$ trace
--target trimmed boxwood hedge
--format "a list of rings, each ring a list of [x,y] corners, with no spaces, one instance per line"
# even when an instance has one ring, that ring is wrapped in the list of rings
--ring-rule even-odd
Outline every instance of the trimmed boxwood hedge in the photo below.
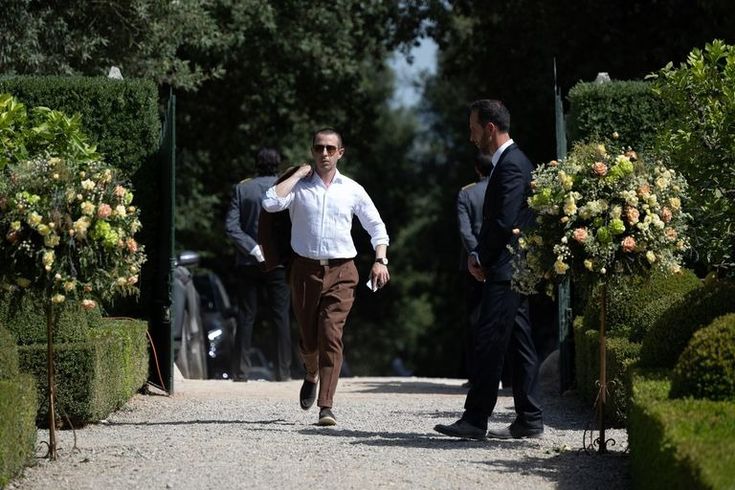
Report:
[[[723,281],[711,280],[705,282],[704,286],[689,292],[683,296],[661,315],[649,330],[643,340],[640,360],[641,366],[654,368],[658,367],[672,369],[689,342],[693,334],[702,327],[710,323],[716,318],[725,314],[735,312],[735,283]]]
[[[671,398],[679,398],[688,397],[735,401],[735,314],[729,314],[716,319],[709,325],[696,332],[680,357],[673,372],[671,394]]]
[[[0,293],[0,324],[6,325],[16,338],[16,342],[20,345],[25,345],[37,343],[45,343],[47,335],[44,302],[39,294],[31,290],[22,290],[16,294]],[[99,309],[85,311],[78,302],[67,302],[56,306],[59,316],[54,332],[54,341],[59,343],[83,341],[88,339],[90,328],[101,325],[101,314]]]
[[[90,329],[90,341],[55,344],[55,365],[57,377],[57,407],[63,425],[67,416],[75,427],[90,422],[99,421],[121,406],[146,382],[148,371],[148,356],[146,335],[147,324],[141,321],[105,319],[101,327]],[[43,427],[47,425],[47,407],[46,344],[34,344],[19,347],[20,366],[22,370],[33,374],[37,381],[39,402],[37,424]]]
[[[632,374],[630,411],[628,419],[628,427],[631,467],[634,488],[675,490],[680,489],[729,489],[735,487],[735,403],[729,402],[687,399],[669,400],[670,382],[667,371],[650,371],[634,370]]]
[[[123,81],[100,77],[60,76],[14,76],[0,78],[0,93],[10,93],[28,107],[45,106],[71,115],[80,113],[85,131],[97,145],[98,151],[104,155],[106,162],[124,171],[127,176],[132,176],[139,167],[156,154],[159,146],[160,126],[158,111],[158,89],[152,81],[129,79]]]
[[[626,338],[633,342],[641,342],[648,330],[669,307],[685,294],[703,285],[692,271],[682,269],[682,273],[670,274],[655,273],[648,278],[629,277],[621,278],[608,286],[608,304],[606,324],[606,331],[609,336]],[[584,323],[587,330],[599,330],[600,305],[598,289],[592,296],[593,300],[588,302],[584,314]]]
[[[606,141],[611,139],[613,132],[617,132],[620,136],[618,141],[639,151],[649,149],[654,143],[655,136],[658,129],[666,119],[666,109],[659,96],[653,93],[651,83],[642,81],[613,81],[605,83],[579,82],[569,91],[568,98],[570,105],[568,116],[568,134],[571,142],[590,140]]]
[[[0,379],[0,488],[4,488],[10,479],[16,476],[31,460],[33,456],[37,433],[35,423],[37,403],[37,394],[34,380],[32,376],[23,374],[13,379]]]
[[[29,462],[33,454],[36,437],[35,417],[37,405],[35,381],[31,376],[19,373],[18,355],[15,340],[9,331],[0,326],[0,489]]]

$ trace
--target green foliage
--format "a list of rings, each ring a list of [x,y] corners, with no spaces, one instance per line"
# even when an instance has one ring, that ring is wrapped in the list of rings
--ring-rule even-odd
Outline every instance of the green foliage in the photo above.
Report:
[[[704,400],[668,400],[670,382],[663,372],[636,371],[632,378],[632,395],[628,429],[631,459],[631,471],[635,488],[648,489],[720,489],[731,488],[735,479],[735,403]]]
[[[158,0],[135,0],[124,2],[89,2],[77,0],[51,4],[41,0],[8,0],[3,3],[3,15],[0,19],[0,72],[8,74],[28,74],[37,73],[63,75],[106,75],[111,65],[119,66],[125,77],[141,77],[187,89],[194,89],[205,80],[222,72],[218,63],[205,66],[186,57],[186,53],[219,45],[225,33],[224,26],[218,26],[211,12],[223,1],[191,1],[173,2]],[[253,9],[262,2],[248,2]]]
[[[135,171],[155,155],[159,147],[160,125],[158,114],[158,95],[155,85],[149,81],[135,80],[113,80],[101,77],[91,78],[77,77],[18,76],[0,78],[0,93],[8,92],[31,110],[31,125],[36,120],[46,125],[40,135],[21,133],[22,141],[32,137],[34,141],[41,140],[32,147],[27,148],[28,153],[37,153],[43,148],[39,145],[47,140],[51,143],[55,142],[60,149],[72,150],[79,145],[81,126],[103,156],[106,162],[123,172],[125,178],[131,178]],[[8,111],[13,116],[0,116],[13,119],[9,138],[17,142],[18,127],[25,122],[17,105]],[[0,158],[2,158],[5,127],[0,121]],[[56,152],[57,155],[66,155],[71,158],[79,158],[75,153]],[[27,154],[15,150],[16,158],[26,158]],[[39,107],[49,107],[61,112],[50,112]],[[0,113],[5,112],[0,98]]]
[[[19,374],[18,365],[18,358],[16,344],[14,337],[8,330],[2,327],[2,320],[0,320],[0,380],[14,379]]]
[[[568,138],[570,142],[585,141],[596,141],[609,142],[616,139],[618,143],[642,151],[650,148],[657,131],[666,118],[666,109],[660,98],[653,92],[651,83],[639,81],[613,81],[605,83],[592,83],[580,82],[570,89],[568,96],[570,107],[568,115]],[[617,132],[618,138],[612,136]]]
[[[11,379],[0,379],[0,488],[4,488],[7,483],[21,471],[24,466],[31,463],[34,453],[37,433],[35,423],[37,401],[36,389],[34,379],[26,373]]]
[[[640,350],[640,344],[632,342],[624,338],[608,338],[606,340],[606,375],[608,382],[608,393],[606,407],[606,420],[616,426],[625,426],[628,403],[629,382],[628,369],[637,362]],[[599,392],[597,384],[600,378],[599,339],[599,332],[595,330],[586,330],[578,317],[574,324],[577,391],[582,399],[591,405],[595,402]]]
[[[55,345],[55,362],[57,382],[57,409],[62,416],[59,421],[65,422],[67,416],[75,427],[102,419],[121,406],[146,382],[148,366],[146,332],[147,326],[144,322],[129,320],[114,321],[105,319],[101,327],[92,330],[87,342],[61,343]],[[46,345],[32,344],[19,347],[19,353],[21,370],[32,374],[36,380],[39,397],[39,404],[36,422],[40,427],[48,423],[48,399],[44,396],[47,391],[46,360]]]
[[[700,191],[691,196],[690,211],[692,215],[692,237],[694,249],[698,252],[700,261],[710,268],[735,276],[735,45],[729,45],[720,40],[714,40],[702,49],[694,48],[679,68],[670,63],[656,74],[656,91],[674,112],[659,136],[658,151],[676,168],[682,172],[692,187]]]
[[[679,273],[669,274],[655,273],[648,277],[628,277],[610,282],[608,286],[608,305],[606,319],[606,328],[607,336],[625,338],[631,341],[640,343],[647,332],[664,311],[685,294],[701,286],[701,282],[694,273],[688,270],[683,270]],[[600,292],[599,288],[593,293],[592,300],[588,301],[584,313],[584,325],[586,330],[598,330],[600,321]]]
[[[649,367],[659,367],[672,369],[689,342],[693,334],[702,327],[712,322],[715,318],[728,313],[735,312],[735,284],[724,281],[709,280],[705,282],[704,286],[693,290],[683,296],[664,312],[652,326],[643,339],[640,360],[642,366]]]
[[[24,345],[38,343],[45,343],[47,338],[47,331],[45,311],[45,300],[41,294],[28,290],[12,294],[7,292],[0,294],[0,324],[5,324],[13,335],[18,345]],[[97,322],[100,314],[98,310],[85,311],[78,302],[66,302],[57,306],[57,321],[54,328],[54,341],[62,343],[83,341],[87,339],[89,334],[89,328]]]
[[[671,398],[681,398],[685,397],[704,398],[712,400],[729,400],[735,402],[735,314],[729,314],[716,319],[709,325],[694,333],[693,337],[680,357],[673,371],[671,391]]]

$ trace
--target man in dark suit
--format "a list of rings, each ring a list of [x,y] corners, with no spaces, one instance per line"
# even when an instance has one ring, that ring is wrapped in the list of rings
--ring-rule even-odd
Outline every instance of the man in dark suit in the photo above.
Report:
[[[257,313],[259,295],[267,294],[271,317],[277,333],[277,348],[276,379],[280,381],[290,380],[291,348],[289,309],[290,296],[286,278],[286,270],[283,264],[265,271],[263,253],[257,241],[259,216],[261,209],[261,201],[267,189],[274,185],[278,168],[280,164],[280,155],[275,149],[261,148],[257,154],[256,161],[257,177],[244,180],[234,186],[231,200],[226,219],[226,231],[237,247],[236,263],[238,282],[239,317],[235,340],[235,351],[233,355],[233,381],[246,381],[250,367],[249,351],[251,347],[253,328]]]
[[[451,425],[435,425],[435,430],[446,435],[470,439],[540,437],[543,433],[543,420],[539,397],[538,374],[539,363],[533,341],[529,314],[528,299],[511,288],[513,254],[507,245],[517,248],[517,230],[532,226],[533,217],[527,203],[533,165],[509,136],[510,114],[500,101],[483,99],[471,103],[469,117],[470,139],[482,152],[491,154],[494,167],[490,175],[483,206],[483,222],[477,246],[468,259],[468,270],[479,281],[484,282],[481,309],[475,333],[472,385],[467,395],[462,417]],[[506,354],[510,357],[516,418],[511,426],[487,431],[487,424],[497,402],[498,387]]]

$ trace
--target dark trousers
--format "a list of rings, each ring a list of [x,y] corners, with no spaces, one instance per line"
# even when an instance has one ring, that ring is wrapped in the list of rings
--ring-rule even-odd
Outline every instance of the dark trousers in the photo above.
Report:
[[[331,408],[343,361],[343,347],[342,336],[347,317],[354,302],[355,290],[359,278],[357,270],[352,260],[335,260],[328,265],[321,265],[316,261],[296,256],[292,263],[290,280],[294,313],[298,322],[301,337],[300,348],[306,372],[306,379],[314,382],[319,381],[318,406]]]
[[[250,367],[248,352],[252,345],[252,333],[258,310],[259,296],[267,295],[267,301],[270,312],[270,317],[275,328],[277,338],[276,363],[276,380],[289,380],[292,354],[291,347],[289,310],[289,291],[286,276],[286,269],[281,266],[265,273],[258,265],[238,267],[238,284],[239,318],[235,339],[235,352],[233,358],[233,377],[238,378],[247,378]]]
[[[484,283],[482,302],[474,339],[472,385],[466,397],[465,410],[462,419],[482,429],[487,429],[488,418],[492,415],[497,401],[498,385],[502,375],[505,356],[509,356],[512,373],[512,384],[516,417],[515,424],[528,428],[542,428],[543,424],[538,382],[539,363],[532,337],[528,301],[527,297],[512,290],[509,281],[494,282],[488,281]]]
[[[484,283],[476,280],[468,271],[464,271],[465,282],[466,307],[468,314],[468,320],[465,333],[462,357],[464,362],[462,366],[464,375],[471,384],[474,371],[473,365],[475,338],[475,333],[480,316],[480,312],[482,301]],[[510,357],[506,355],[501,380],[504,388],[510,387],[512,383]]]

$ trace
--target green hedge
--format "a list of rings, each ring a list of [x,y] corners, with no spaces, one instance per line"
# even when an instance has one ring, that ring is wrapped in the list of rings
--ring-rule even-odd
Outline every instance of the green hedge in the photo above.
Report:
[[[122,81],[99,77],[31,76],[0,77],[0,93],[10,93],[28,107],[44,106],[61,111],[68,115],[81,114],[83,129],[96,143],[106,162],[124,171],[127,176],[132,176],[136,170],[158,151],[160,134],[157,87],[153,82],[133,79]]]
[[[611,425],[620,427],[626,424],[628,397],[628,370],[638,359],[641,344],[631,342],[624,338],[607,337],[606,342],[606,375],[608,382],[608,392],[605,415],[606,419]],[[592,406],[598,395],[597,383],[600,373],[599,350],[599,332],[595,330],[586,330],[579,316],[574,322],[575,338],[575,351],[577,390],[580,397]]]
[[[671,398],[691,397],[722,401],[726,400],[735,401],[735,314],[730,314],[718,318],[709,325],[696,332],[680,357],[673,372],[672,379]]]
[[[653,325],[643,339],[640,360],[641,366],[654,368],[658,367],[672,369],[689,342],[693,334],[702,327],[709,324],[716,318],[728,313],[735,312],[735,283],[730,282],[710,280],[705,283],[703,287],[691,291],[682,297],[668,309],[660,317]]]
[[[639,371],[635,370],[632,375],[632,392],[628,426],[631,467],[634,488],[675,490],[680,489],[735,489],[735,403],[688,399],[668,400],[670,383],[666,372]]]
[[[37,401],[37,395],[34,377],[27,375],[20,375],[13,379],[0,379],[0,488],[4,488],[11,478],[19,474],[23,467],[30,463],[33,456],[37,433],[35,424]]]
[[[57,407],[61,422],[65,424],[64,413],[75,426],[100,420],[121,406],[146,382],[148,371],[147,342],[146,337],[147,323],[135,320],[105,320],[102,326],[91,330],[89,341],[55,345],[55,364],[57,384]],[[46,344],[34,344],[19,347],[20,369],[33,374],[37,382],[39,400],[37,422],[40,426],[47,426],[48,403],[47,405]]]
[[[30,290],[22,290],[18,293],[0,293],[0,324],[5,324],[15,337],[18,344],[23,345],[46,342],[47,332],[44,302],[41,296]],[[101,325],[101,314],[99,309],[85,311],[78,302],[67,302],[56,306],[59,316],[54,332],[54,341],[60,343],[86,341],[89,336],[89,329]]]
[[[608,286],[608,302],[606,328],[609,336],[626,338],[633,342],[641,342],[649,329],[668,308],[685,294],[701,286],[701,282],[694,273],[684,269],[681,273],[669,274],[656,273],[647,278],[629,277],[622,278]],[[584,314],[584,323],[587,330],[599,330],[599,319],[600,311],[599,290],[592,294],[593,300],[588,302]]]
[[[639,151],[647,149],[653,145],[656,131],[666,118],[664,106],[659,97],[654,94],[650,83],[641,81],[614,81],[606,83],[593,83],[579,82],[569,91],[568,98],[570,105],[568,116],[568,135],[570,142],[593,140],[609,141],[614,131],[620,135],[619,142],[626,146],[630,146]]]
[[[36,437],[35,417],[37,404],[35,383],[33,377],[19,373],[18,355],[14,337],[9,331],[0,326],[0,489],[29,462],[33,454]]]

